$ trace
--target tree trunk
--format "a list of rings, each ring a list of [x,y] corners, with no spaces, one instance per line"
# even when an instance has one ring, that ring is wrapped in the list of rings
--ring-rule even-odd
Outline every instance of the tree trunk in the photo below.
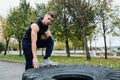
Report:
[[[83,40],[86,52],[86,54],[87,60],[91,60],[89,49],[87,44],[87,40],[85,30],[85,28],[82,28],[81,32],[82,31]]]
[[[85,53],[84,50],[85,52],[84,42],[82,39],[82,44],[83,50],[83,54],[85,54]]]
[[[7,55],[8,46],[10,39],[7,40],[6,38],[6,46],[5,50],[4,55]]]
[[[90,37],[90,51],[92,51],[92,41]]]
[[[106,37],[105,32],[106,34],[105,23],[104,16],[103,14],[103,19],[102,23],[103,27],[103,30],[104,34],[103,32],[104,39],[105,51],[105,59],[107,59],[107,48],[106,41]]]
[[[22,49],[21,44],[21,40],[17,40],[19,41],[19,56],[22,56]]]
[[[66,45],[66,49],[67,57],[70,57],[70,52],[68,40],[67,38],[65,43]]]
[[[106,36],[104,34],[104,38],[105,50],[105,59],[107,59],[107,47],[106,40]]]

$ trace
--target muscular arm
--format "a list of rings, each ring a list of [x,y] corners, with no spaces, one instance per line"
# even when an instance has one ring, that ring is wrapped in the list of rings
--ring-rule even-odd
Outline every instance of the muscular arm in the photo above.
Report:
[[[31,23],[31,44],[32,48],[33,60],[33,64],[34,68],[37,68],[39,66],[37,56],[36,50],[37,52],[36,48],[37,49],[36,45],[37,37],[37,33],[39,30],[39,26],[38,28],[37,24],[33,23],[32,25]]]

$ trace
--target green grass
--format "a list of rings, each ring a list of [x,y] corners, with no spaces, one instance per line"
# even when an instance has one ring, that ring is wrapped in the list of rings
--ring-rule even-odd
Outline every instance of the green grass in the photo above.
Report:
[[[55,61],[62,65],[65,65],[63,64],[67,65],[66,64],[69,65],[73,64],[71,65],[79,64],[88,65],[101,66],[110,68],[119,69],[120,71],[120,58],[110,58],[106,59],[102,58],[92,58],[91,61],[86,60],[86,58],[84,57],[73,57],[59,56],[52,56],[51,59],[53,61]],[[0,59],[13,60],[23,62],[25,61],[24,56],[21,56],[21,57],[17,55],[9,55],[3,56],[5,55],[0,54]],[[39,55],[38,58],[40,63],[44,62],[43,61],[43,56]]]

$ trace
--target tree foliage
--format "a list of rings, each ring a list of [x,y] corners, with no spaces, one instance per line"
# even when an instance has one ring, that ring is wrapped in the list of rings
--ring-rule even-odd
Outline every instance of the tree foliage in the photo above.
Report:
[[[10,28],[13,30],[10,30],[12,35],[12,37],[16,38],[17,39],[19,43],[19,46],[20,54],[19,54],[21,57],[22,53],[21,48],[21,44],[22,38],[27,28],[30,24],[36,17],[36,15],[34,11],[30,6],[30,4],[25,1],[27,0],[21,0],[20,5],[19,7],[12,9],[10,15],[9,13],[8,19],[7,19],[10,24]]]
[[[93,24],[92,24],[94,20],[94,10],[92,10],[92,8],[89,3],[85,2],[87,0],[81,0],[83,1],[77,0],[78,1],[74,0],[58,0],[60,1],[51,0],[51,1],[48,6],[49,10],[53,9],[56,14],[55,18],[56,18],[52,26],[52,30],[56,40],[60,40],[65,41],[67,47],[68,41],[69,41],[73,42],[73,46],[75,44],[74,40],[75,42],[76,39],[82,41],[83,37],[81,37],[83,33],[82,32],[83,28],[82,30],[81,27],[87,28],[83,31],[86,33],[85,36],[90,35],[92,32],[91,28],[92,29],[94,29]],[[86,42],[85,42],[86,44],[88,43]]]

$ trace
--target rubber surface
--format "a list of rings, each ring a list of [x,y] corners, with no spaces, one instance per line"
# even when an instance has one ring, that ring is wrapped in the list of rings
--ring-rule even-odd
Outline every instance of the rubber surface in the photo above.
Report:
[[[118,70],[113,69],[109,68],[107,68],[99,66],[95,66],[87,65],[88,66],[82,65],[59,65],[57,66],[51,66],[41,67],[37,69],[30,69],[24,72],[22,78],[22,80],[120,80],[120,71]]]

